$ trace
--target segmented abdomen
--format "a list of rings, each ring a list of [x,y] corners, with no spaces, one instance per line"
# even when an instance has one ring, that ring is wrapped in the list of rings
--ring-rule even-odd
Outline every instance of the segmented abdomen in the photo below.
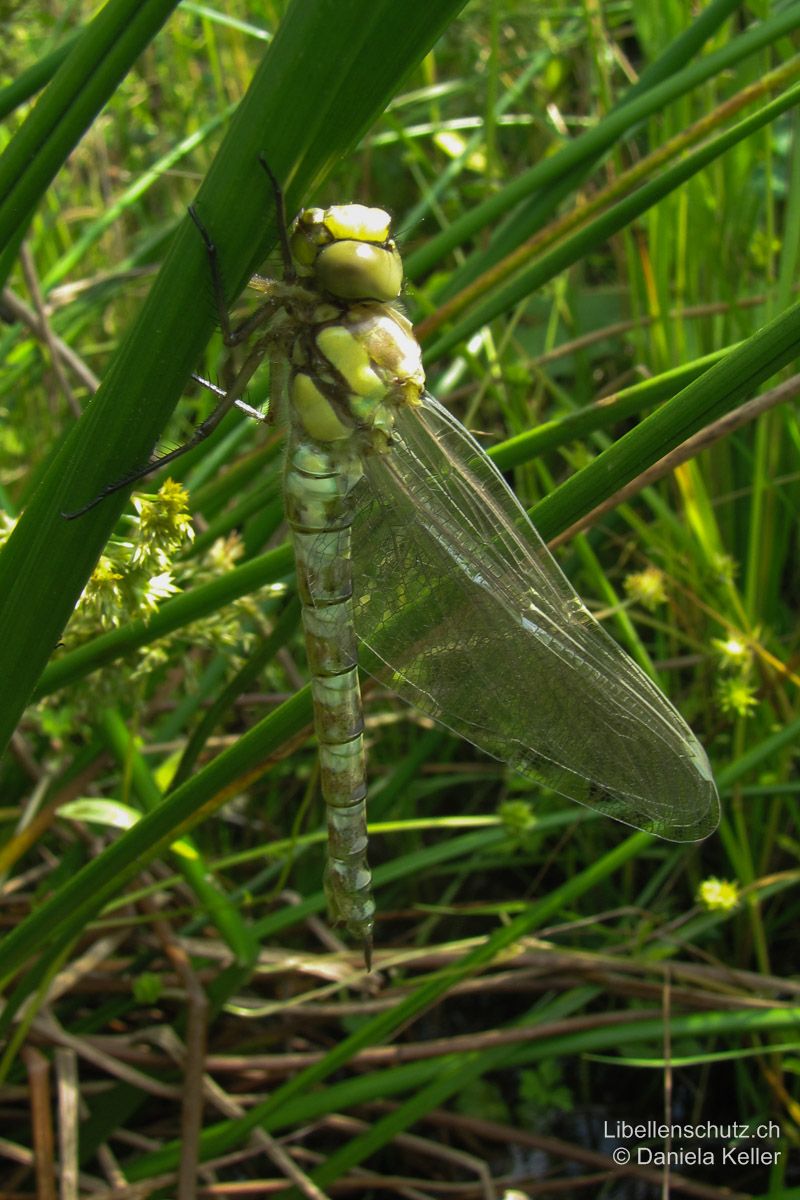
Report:
[[[293,539],[305,637],[312,687],[321,772],[321,785],[328,812],[328,857],[325,873],[325,891],[332,917],[346,925],[348,931],[369,947],[374,910],[367,857],[366,802],[367,787],[363,739],[363,718],[353,620],[350,536],[352,517],[349,495],[361,474],[361,466],[347,443],[326,444],[292,439],[288,451],[285,482],[286,511]]]

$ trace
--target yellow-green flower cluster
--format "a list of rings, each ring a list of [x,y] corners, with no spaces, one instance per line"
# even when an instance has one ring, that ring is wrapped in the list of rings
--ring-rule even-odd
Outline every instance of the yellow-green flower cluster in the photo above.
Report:
[[[131,561],[132,565],[168,567],[176,551],[182,549],[194,536],[188,505],[188,495],[180,484],[168,479],[162,486],[156,496],[135,496],[133,502],[138,514],[136,538],[132,548]]]
[[[722,674],[717,683],[717,699],[722,711],[739,717],[747,717],[758,705],[757,691],[751,679],[753,660],[753,653],[750,643],[744,638],[731,633],[726,639],[712,639],[712,644],[717,655]]]
[[[651,566],[642,571],[630,574],[625,578],[624,585],[626,593],[631,600],[651,612],[668,600],[665,585],[665,578],[663,572],[655,567]]]
[[[709,877],[700,884],[697,895],[698,902],[709,911],[731,911],[737,907],[740,900],[739,889],[735,883],[719,879],[715,877]]]
[[[135,515],[123,518],[122,533],[110,540],[77,604],[57,653],[63,654],[107,631],[123,627],[137,620],[149,621],[164,601],[189,586],[194,588],[230,572],[244,550],[237,535],[219,538],[200,555],[191,557],[186,554],[194,537],[185,489],[170,479],[154,494],[134,497]],[[63,694],[49,698],[38,708],[42,725],[49,729],[57,715],[61,734],[78,724],[91,721],[99,703],[137,703],[134,695],[143,695],[158,668],[171,662],[178,642],[181,648],[181,687],[192,687],[192,672],[203,670],[204,656],[185,653],[185,647],[219,649],[225,645],[239,660],[247,652],[260,611],[255,597],[244,597],[134,651],[124,664],[117,662],[92,675],[91,688],[77,683],[67,700]]]
[[[101,632],[120,627],[138,617],[147,617],[157,610],[162,602],[180,589],[173,576],[173,562],[177,553],[184,549],[194,536],[188,509],[188,493],[179,485],[168,479],[155,496],[138,496],[134,501],[137,516],[129,519],[127,538],[112,538],[79,599],[73,618],[63,637],[68,649]]]
[[[509,832],[517,836],[530,832],[536,826],[536,817],[530,804],[523,800],[508,800],[499,805],[499,816]]]

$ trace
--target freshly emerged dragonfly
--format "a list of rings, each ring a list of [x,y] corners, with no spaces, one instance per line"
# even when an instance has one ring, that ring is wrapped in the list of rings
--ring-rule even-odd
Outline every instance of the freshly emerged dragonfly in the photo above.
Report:
[[[362,942],[369,962],[374,910],[367,854],[366,773],[358,667],[364,668],[437,721],[524,775],[584,805],[669,840],[694,841],[711,833],[718,822],[718,797],[706,755],[684,720],[655,685],[594,620],[563,574],[500,473],[466,429],[426,391],[420,351],[409,322],[396,305],[404,278],[387,213],[357,204],[302,210],[287,231],[279,187],[275,181],[285,279],[253,278],[264,302],[236,331],[228,325],[214,243],[193,211],[209,254],[226,342],[248,341],[248,354],[232,386],[189,444],[204,438],[234,403],[254,415],[241,398],[248,381],[266,354],[272,360],[273,404],[284,391],[288,409],[284,502],[295,553],[328,826],[325,890],[331,915]],[[189,446],[165,456],[146,470],[163,465]]]

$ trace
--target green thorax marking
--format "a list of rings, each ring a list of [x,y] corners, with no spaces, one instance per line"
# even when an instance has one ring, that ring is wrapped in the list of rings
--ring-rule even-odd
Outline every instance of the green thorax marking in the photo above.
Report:
[[[321,443],[338,442],[358,435],[365,448],[380,452],[387,448],[397,406],[417,403],[425,386],[420,350],[409,321],[392,303],[398,298],[402,282],[402,264],[390,231],[390,219],[384,211],[354,204],[301,211],[293,226],[290,243],[306,303],[288,303],[296,319],[289,353],[291,372],[289,387],[291,418],[298,434]]]

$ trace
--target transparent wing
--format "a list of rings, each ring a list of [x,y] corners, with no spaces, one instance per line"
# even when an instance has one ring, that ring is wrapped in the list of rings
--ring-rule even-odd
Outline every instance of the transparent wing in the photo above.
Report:
[[[503,478],[468,431],[430,396],[420,406],[401,410],[391,451],[368,457],[353,499],[357,508],[352,534],[355,623],[365,668],[427,714],[498,759],[564,795],[629,824],[676,841],[696,840],[712,832],[718,821],[718,798],[705,753],[682,718],[657,688],[590,615],[561,572]]]

